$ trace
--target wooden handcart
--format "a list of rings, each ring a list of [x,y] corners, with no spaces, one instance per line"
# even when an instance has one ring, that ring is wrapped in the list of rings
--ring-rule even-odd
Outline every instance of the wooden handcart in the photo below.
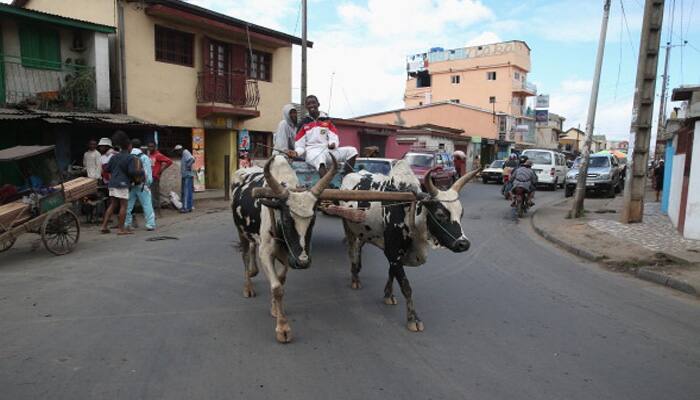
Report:
[[[25,233],[39,234],[46,249],[56,255],[63,255],[71,252],[79,240],[80,226],[78,218],[71,209],[70,198],[67,197],[63,179],[58,169],[54,152],[54,146],[17,146],[0,151],[0,162],[3,172],[8,176],[14,173],[14,177],[24,180],[28,187],[16,194],[20,199],[0,205],[0,253],[12,247],[18,237]],[[38,181],[44,179],[51,182],[47,185],[39,185]],[[8,183],[10,178],[3,176],[3,184]]]

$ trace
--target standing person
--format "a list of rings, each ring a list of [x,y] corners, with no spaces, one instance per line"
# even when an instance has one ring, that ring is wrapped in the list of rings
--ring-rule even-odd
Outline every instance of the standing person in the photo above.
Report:
[[[101,228],[101,232],[105,234],[110,232],[108,227],[108,223],[114,211],[118,208],[118,235],[124,235],[133,233],[125,229],[125,224],[129,195],[129,189],[132,181],[132,177],[136,177],[144,171],[138,171],[134,158],[130,153],[131,149],[131,143],[126,133],[122,131],[116,131],[112,137],[112,142],[120,148],[120,152],[112,156],[107,164],[106,169],[110,176],[108,187],[109,188],[110,204],[105,214]]]
[[[655,179],[656,201],[659,202],[660,200],[660,195],[663,190],[664,180],[664,160],[660,160],[657,164],[653,171],[653,175]]]
[[[138,200],[143,210],[147,231],[154,231],[156,226],[150,187],[153,181],[150,157],[143,153],[141,149],[141,142],[138,138],[131,141],[132,148],[130,154],[140,161],[144,176],[142,182],[132,185],[129,191],[128,206],[125,221],[125,225],[128,229],[132,229],[133,209],[137,200]]]
[[[273,146],[276,154],[284,152],[290,159],[296,157],[295,146],[296,127],[298,120],[297,111],[292,104],[288,104],[283,107],[282,112],[283,118],[279,123],[277,130],[273,137]]]
[[[193,168],[195,160],[191,153],[181,145],[176,145],[174,149],[175,154],[181,156],[181,193],[183,206],[180,212],[183,213],[188,213],[192,211],[193,205],[193,194],[194,190],[193,183],[194,173]]]
[[[106,167],[111,157],[117,153],[113,148],[112,141],[110,138],[102,137],[97,145],[97,149],[101,155],[100,160],[102,168],[102,172],[101,176],[104,184],[108,186],[109,180],[109,174],[106,170]]]
[[[339,140],[336,128],[327,115],[321,113],[319,109],[319,103],[316,95],[308,95],[305,100],[305,104],[308,114],[301,122],[295,138],[295,151],[298,156],[305,156],[306,162],[312,165],[318,171],[320,176],[324,176],[327,170],[326,168],[331,159],[329,155],[332,153],[338,163],[345,164],[344,172],[348,173],[353,171],[355,160],[358,154],[357,149],[351,146],[339,147]]]
[[[83,166],[85,167],[88,177],[94,179],[101,179],[102,170],[101,155],[97,148],[97,140],[91,139],[88,143],[88,150],[84,153],[83,162]]]
[[[160,178],[163,172],[173,164],[172,160],[160,152],[156,147],[155,143],[151,141],[148,144],[148,153],[151,163],[152,168],[153,182],[151,186],[151,191],[153,202],[153,208],[158,210],[158,216],[160,216],[161,205],[160,196]]]
[[[478,155],[476,155],[473,160],[472,166],[472,170],[476,170],[480,168],[481,168],[480,156]]]

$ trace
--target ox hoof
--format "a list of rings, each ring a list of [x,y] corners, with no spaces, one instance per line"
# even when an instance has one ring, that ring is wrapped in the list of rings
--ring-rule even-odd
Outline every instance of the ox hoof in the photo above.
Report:
[[[414,332],[421,332],[424,330],[424,326],[422,322],[423,321],[417,320],[413,321],[409,321],[407,324],[407,327],[409,331]]]
[[[392,296],[384,298],[384,303],[387,305],[397,305],[397,300],[392,294]]]
[[[353,280],[351,283],[351,288],[355,290],[361,289],[362,286],[359,280]]]
[[[287,343],[291,342],[292,338],[291,331],[289,327],[284,328],[279,330],[276,330],[276,340],[281,343]]]
[[[243,292],[243,296],[246,298],[249,298],[256,297],[256,293],[254,289],[252,288],[244,288]]]

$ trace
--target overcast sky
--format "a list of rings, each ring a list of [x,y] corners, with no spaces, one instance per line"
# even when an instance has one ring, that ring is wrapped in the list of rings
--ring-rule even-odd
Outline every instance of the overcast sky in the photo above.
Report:
[[[405,78],[405,56],[438,46],[448,48],[516,39],[526,41],[532,49],[532,70],[529,79],[538,86],[538,92],[551,95],[550,110],[566,117],[565,127],[585,124],[604,0],[351,0],[342,1],[309,0],[309,37],[315,44],[309,55],[309,92],[318,94],[324,110],[329,108],[332,115],[346,117],[401,107]],[[613,0],[602,77],[595,133],[615,138],[627,138],[629,130],[642,14],[643,0]],[[674,45],[687,38],[689,46],[673,49],[670,63],[671,88],[681,84],[700,83],[700,0],[675,0]],[[189,0],[194,3],[253,22],[294,34],[300,35],[299,8],[301,0]],[[295,54],[294,93],[298,97],[299,51]],[[666,13],[664,25],[670,29],[670,14]],[[674,0],[665,0],[669,9]],[[661,44],[667,41],[667,28]]]
[[[315,42],[309,54],[309,92],[317,94],[325,110],[335,116],[348,117],[401,107],[405,81],[405,57],[410,54],[424,52],[431,47],[451,48],[516,39],[526,41],[531,48],[532,70],[528,79],[537,85],[539,93],[551,95],[550,110],[566,117],[565,127],[585,125],[601,19],[603,0],[309,0],[309,38]],[[636,71],[643,0],[612,0],[612,5],[600,91],[595,133],[619,139],[628,137]],[[688,46],[673,48],[670,65],[670,88],[685,84],[700,84],[700,0],[667,0],[662,45],[667,41],[671,25],[673,45],[688,39]],[[291,34],[300,35],[300,0],[188,0],[195,4]],[[299,49],[295,47],[293,94],[296,101],[299,93]],[[675,18],[672,26],[670,10],[675,3]],[[661,75],[663,61],[662,57],[658,66]],[[660,78],[655,92],[660,95]]]

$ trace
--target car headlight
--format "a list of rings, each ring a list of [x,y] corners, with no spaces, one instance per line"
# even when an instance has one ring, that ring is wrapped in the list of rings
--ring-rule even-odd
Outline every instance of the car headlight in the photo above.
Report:
[[[571,180],[575,179],[576,175],[576,173],[571,173],[571,172],[566,175],[567,180],[568,179],[573,179]]]
[[[608,180],[610,178],[610,174],[608,173],[602,173],[604,174],[600,174],[599,177],[600,180]]]

